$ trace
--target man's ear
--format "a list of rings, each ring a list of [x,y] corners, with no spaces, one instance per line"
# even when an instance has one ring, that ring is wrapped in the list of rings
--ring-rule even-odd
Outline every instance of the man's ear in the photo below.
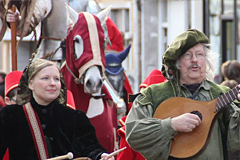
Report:
[[[11,103],[11,101],[9,97],[5,96],[4,101],[6,105],[10,105]]]

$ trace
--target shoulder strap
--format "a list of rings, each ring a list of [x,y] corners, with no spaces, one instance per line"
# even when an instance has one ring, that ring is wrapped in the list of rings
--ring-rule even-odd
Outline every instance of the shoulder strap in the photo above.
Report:
[[[38,157],[40,160],[45,159],[49,158],[48,157],[47,147],[43,132],[41,126],[39,118],[37,114],[34,110],[29,102],[27,104],[23,106],[24,112],[28,122],[32,135],[35,146],[38,156]]]

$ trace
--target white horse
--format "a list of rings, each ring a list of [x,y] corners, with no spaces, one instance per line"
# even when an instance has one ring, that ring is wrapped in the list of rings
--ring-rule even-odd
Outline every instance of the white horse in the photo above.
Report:
[[[105,59],[104,46],[104,34],[101,22],[105,20],[110,8],[109,8],[99,13],[95,16],[92,14],[87,12],[83,12],[79,14],[79,18],[73,29],[69,33],[66,39],[66,60],[62,67],[62,71],[65,81],[67,88],[72,91],[77,109],[84,111],[89,118],[91,122],[95,128],[97,136],[99,141],[108,152],[111,152],[118,148],[116,129],[117,129],[117,111],[116,107],[108,102],[111,98],[107,89],[103,86],[102,77],[105,71],[106,63]]]

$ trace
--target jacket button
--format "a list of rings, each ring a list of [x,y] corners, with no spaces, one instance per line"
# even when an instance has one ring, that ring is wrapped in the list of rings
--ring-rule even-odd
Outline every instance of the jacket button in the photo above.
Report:
[[[42,109],[42,113],[45,114],[47,113],[47,109]]]
[[[42,129],[46,129],[47,126],[44,124],[42,124]]]

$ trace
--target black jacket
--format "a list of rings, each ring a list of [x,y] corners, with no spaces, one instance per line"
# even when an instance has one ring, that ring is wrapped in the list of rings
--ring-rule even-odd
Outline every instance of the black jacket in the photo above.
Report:
[[[37,113],[39,117],[42,127],[46,141],[48,145],[49,156],[52,157],[64,155],[69,152],[73,153],[75,158],[78,157],[88,157],[94,160],[99,159],[102,153],[107,151],[99,144],[95,134],[95,130],[86,116],[83,111],[74,110],[64,106],[60,105],[55,102],[53,102],[47,106],[42,106],[36,103],[36,101],[32,98],[31,103],[34,109]],[[23,106],[14,105],[4,107],[0,111],[0,159],[2,159],[7,148],[9,148],[10,159],[15,160],[15,159],[34,160],[38,159],[32,136],[23,110]]]

